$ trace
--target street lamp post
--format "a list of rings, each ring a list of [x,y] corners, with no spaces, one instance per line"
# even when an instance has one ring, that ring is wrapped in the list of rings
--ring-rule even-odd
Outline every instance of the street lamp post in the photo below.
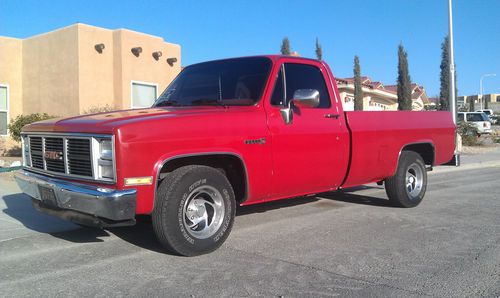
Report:
[[[449,42],[448,46],[450,55],[449,56],[449,98],[449,102],[450,110],[452,114],[453,123],[456,125],[456,105],[455,82],[455,69],[454,60],[453,31],[452,4],[452,0],[448,0],[448,8]]]
[[[480,79],[480,92],[478,98],[480,102],[480,109],[483,110],[483,81],[484,77],[488,77],[495,76],[497,75],[493,73],[491,74],[483,74]]]

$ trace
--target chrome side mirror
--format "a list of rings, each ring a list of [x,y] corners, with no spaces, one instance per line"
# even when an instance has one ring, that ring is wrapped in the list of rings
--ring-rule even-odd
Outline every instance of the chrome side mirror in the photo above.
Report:
[[[318,90],[314,89],[299,89],[294,92],[293,96],[292,101],[295,106],[299,108],[315,108],[319,106],[320,102],[320,95]]]

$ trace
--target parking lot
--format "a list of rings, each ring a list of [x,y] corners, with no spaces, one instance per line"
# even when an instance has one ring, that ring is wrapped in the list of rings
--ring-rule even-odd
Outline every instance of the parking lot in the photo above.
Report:
[[[151,225],[146,222],[127,228],[117,228],[107,231],[82,228],[61,220],[40,214],[34,211],[27,196],[21,194],[9,175],[3,173],[0,179],[0,296],[173,296],[190,297],[213,296],[282,296],[286,297],[359,296],[399,297],[426,296],[483,296],[498,297],[500,293],[500,193],[498,186],[500,174],[500,152],[499,148],[485,155],[464,156],[462,168],[440,168],[430,173],[428,192],[422,204],[416,208],[404,209],[389,207],[383,187],[373,185],[310,197],[239,208],[232,234],[222,248],[212,254],[191,258],[174,256],[164,253],[156,241]]]

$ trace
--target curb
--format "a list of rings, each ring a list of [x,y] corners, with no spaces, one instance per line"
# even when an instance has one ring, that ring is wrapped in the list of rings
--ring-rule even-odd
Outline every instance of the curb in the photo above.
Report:
[[[443,166],[435,167],[432,172],[428,172],[428,174],[435,174],[452,172],[459,171],[472,170],[476,169],[487,168],[500,167],[500,161],[492,161],[490,162],[479,162],[467,164],[456,167],[450,166],[451,167]]]
[[[10,167],[4,168],[0,168],[0,173],[10,172],[13,171],[18,170],[22,168],[22,166],[19,166],[15,167]]]

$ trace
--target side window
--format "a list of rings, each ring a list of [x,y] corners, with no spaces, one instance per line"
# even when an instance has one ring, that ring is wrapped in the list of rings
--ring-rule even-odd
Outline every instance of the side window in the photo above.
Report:
[[[330,107],[330,99],[327,87],[320,69],[314,66],[302,64],[286,63],[285,66],[286,90],[286,98],[287,102],[292,99],[294,92],[299,89],[315,89],[319,91],[320,95],[320,103],[318,108],[326,108]]]
[[[457,115],[457,121],[464,121],[464,114],[460,113]]]
[[[277,77],[272,95],[271,100],[271,104],[274,105],[281,106],[285,103],[283,102],[285,97],[284,92],[283,69],[283,67],[281,67]]]

